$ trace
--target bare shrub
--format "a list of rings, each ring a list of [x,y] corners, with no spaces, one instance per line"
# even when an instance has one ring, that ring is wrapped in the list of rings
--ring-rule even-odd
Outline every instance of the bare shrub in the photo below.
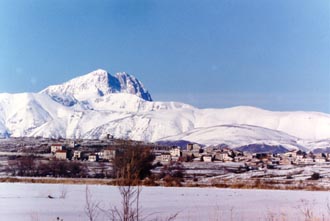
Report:
[[[321,178],[321,177],[320,173],[315,172],[311,175],[310,180],[317,180]]]
[[[39,216],[37,212],[32,212],[30,215],[30,217],[31,221],[39,221],[39,219],[40,221]]]
[[[63,184],[62,185],[60,188],[60,194],[59,198],[64,199],[66,198],[68,191],[67,186]]]
[[[110,220],[115,221],[134,221],[143,220],[141,216],[140,211],[141,209],[139,204],[140,198],[140,193],[142,189],[138,186],[132,186],[128,185],[130,186],[119,186],[118,188],[121,198],[121,206],[120,208],[116,207],[111,208],[107,213]]]
[[[287,214],[283,212],[275,213],[277,212],[268,211],[268,212],[265,218],[266,221],[284,221],[288,220],[287,218]]]
[[[305,221],[312,221],[316,220],[316,217],[314,215],[314,211],[313,213],[314,207],[315,202],[312,202],[312,203],[307,200],[302,199],[300,202],[302,204],[298,206],[299,211],[300,210],[303,215]]]
[[[85,213],[87,216],[89,221],[96,221],[96,220],[99,215],[99,205],[100,203],[93,200],[92,198],[92,194],[89,189],[88,186],[86,186],[85,191],[85,200],[86,204],[85,205]]]

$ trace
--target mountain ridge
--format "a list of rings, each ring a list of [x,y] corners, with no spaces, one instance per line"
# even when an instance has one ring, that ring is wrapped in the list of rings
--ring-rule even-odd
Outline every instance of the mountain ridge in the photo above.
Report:
[[[115,75],[109,74],[106,70],[99,69],[84,75],[73,79],[62,84],[50,86],[38,93],[0,94],[0,137],[6,137],[10,136],[17,137],[23,136],[34,137],[39,136],[46,137],[81,138],[90,139],[105,137],[107,133],[117,137],[150,142],[163,141],[174,139],[200,143],[216,145],[226,142],[234,147],[248,145],[254,143],[260,143],[282,145],[290,149],[303,148],[312,149],[316,147],[327,148],[330,144],[330,115],[325,113],[300,111],[292,112],[276,112],[248,106],[241,106],[219,109],[212,108],[200,109],[185,103],[152,101],[150,94],[140,81],[133,76],[123,72]],[[109,82],[115,80],[111,78],[117,78],[117,83]],[[189,138],[188,134],[196,134]]]

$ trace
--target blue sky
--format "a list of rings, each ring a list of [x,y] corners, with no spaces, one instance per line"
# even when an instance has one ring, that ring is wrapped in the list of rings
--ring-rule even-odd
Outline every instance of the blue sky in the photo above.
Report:
[[[218,108],[242,105],[250,105],[272,110],[299,110],[318,111],[330,113],[330,0],[279,0],[275,1],[267,0],[144,0],[93,1],[71,0],[0,0],[0,92],[36,92],[49,85],[61,83],[99,68],[105,69],[112,73],[123,71],[133,74],[145,84],[155,100],[180,101],[204,108],[209,107]]]

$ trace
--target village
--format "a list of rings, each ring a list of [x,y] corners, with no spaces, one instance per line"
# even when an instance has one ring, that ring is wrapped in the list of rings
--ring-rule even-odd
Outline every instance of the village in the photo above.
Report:
[[[318,153],[306,152],[299,150],[294,150],[281,153],[263,152],[253,153],[245,151],[240,151],[231,149],[224,145],[214,146],[204,146],[194,143],[187,143],[184,147],[154,144],[127,140],[115,139],[110,134],[106,138],[95,140],[82,140],[35,138],[13,138],[0,141],[0,176],[36,176],[59,177],[94,178],[113,178],[113,162],[116,158],[123,155],[123,151],[127,146],[149,148],[153,157],[152,167],[151,171],[158,180],[164,177],[163,173],[174,174],[179,174],[180,182],[206,184],[219,181],[213,181],[220,178],[222,183],[223,179],[232,180],[241,176],[253,178],[254,177],[267,177],[278,178],[278,174],[282,174],[282,179],[287,179],[301,176],[310,168],[321,168],[323,172],[318,177],[328,177],[329,173],[330,157],[329,153]],[[309,172],[304,179],[309,179],[314,172]],[[56,171],[56,167],[62,168],[63,172]],[[31,160],[25,160],[28,156]]]
[[[215,147],[211,146],[203,148],[200,144],[188,143],[185,149],[178,146],[174,146],[170,147],[166,146],[152,146],[152,149],[155,156],[154,164],[159,163],[163,165],[169,164],[172,162],[206,162],[210,163],[215,162],[234,162],[242,164],[242,163],[250,169],[260,169],[264,168],[271,169],[275,169],[279,165],[310,165],[326,163],[330,161],[330,153],[307,153],[300,150],[294,150],[283,153],[277,153],[265,152],[257,153],[243,152],[224,147]],[[80,145],[75,143],[75,141],[71,141],[67,144],[50,144],[50,152],[56,159],[65,160],[87,160],[91,162],[107,161],[111,162],[120,152],[120,148],[118,145],[103,147],[99,145],[97,153],[90,150],[80,150],[85,148],[80,148]]]

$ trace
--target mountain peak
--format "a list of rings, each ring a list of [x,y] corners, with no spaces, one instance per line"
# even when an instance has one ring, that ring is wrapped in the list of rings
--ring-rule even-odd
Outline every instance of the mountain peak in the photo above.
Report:
[[[78,101],[84,101],[93,98],[101,97],[108,94],[117,93],[126,93],[133,94],[143,99],[148,101],[152,101],[151,96],[147,90],[139,80],[133,76],[128,74],[124,72],[118,73],[114,75],[109,74],[106,70],[98,69],[85,75],[80,76],[62,84],[50,86],[40,92],[40,93],[47,94],[54,100],[67,106],[73,105]]]
[[[91,72],[85,75],[79,77],[93,77],[91,78],[98,77],[108,77],[109,74],[106,70],[102,69],[98,69],[96,70]],[[79,78],[78,76],[77,78]]]

